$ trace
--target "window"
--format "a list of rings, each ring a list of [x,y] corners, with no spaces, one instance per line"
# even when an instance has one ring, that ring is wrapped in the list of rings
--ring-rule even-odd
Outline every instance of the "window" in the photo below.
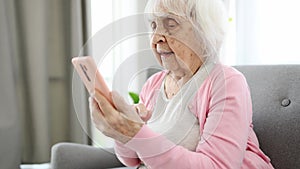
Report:
[[[93,36],[99,36],[98,31],[101,31],[103,28],[108,27],[114,22],[118,22],[119,19],[136,14],[143,12],[147,0],[130,0],[124,1],[114,0],[110,1],[100,0],[91,0],[91,23],[92,29],[91,31]],[[133,55],[138,52],[141,45],[141,37],[133,36],[125,39],[121,39],[117,43],[112,45],[105,55],[103,60],[97,65],[104,77],[110,88],[112,88],[113,78],[115,74],[121,63],[125,61],[129,57]],[[92,127],[92,135],[93,145],[103,147],[111,147],[113,144],[113,140],[104,136],[101,132],[99,132],[96,128]],[[119,33],[125,29],[130,29],[134,28],[134,25],[130,25],[127,27],[116,28],[116,30],[113,30],[111,37],[113,37],[115,33]],[[92,43],[92,54],[96,53],[97,48],[102,48],[97,44]],[[126,96],[129,97],[127,90],[129,90],[120,84],[115,88],[122,88],[121,91],[125,91]],[[137,63],[130,65],[130,69],[134,69],[137,67]],[[102,39],[106,41],[110,39]],[[123,96],[125,94],[121,93]]]
[[[300,51],[299,47],[300,31],[300,25],[299,18],[300,14],[299,7],[299,2],[294,0],[287,0],[283,1],[277,0],[265,0],[261,1],[258,1],[258,38],[258,55],[261,57],[258,57],[259,62],[266,64],[287,64],[300,63]]]
[[[298,17],[300,13],[298,9],[298,1],[290,0],[283,1],[281,0],[255,0],[251,1],[236,1],[236,14],[237,18],[236,23],[236,39],[237,37],[236,49],[237,53],[236,58],[236,64],[293,64],[300,63],[300,50],[297,43],[300,37],[300,23]]]
[[[228,65],[232,65],[236,64],[236,10],[235,12],[236,8],[235,0],[230,0],[232,1],[226,0],[225,1],[228,12],[228,26],[226,35],[223,48],[222,50],[221,59],[220,57],[221,62]]]

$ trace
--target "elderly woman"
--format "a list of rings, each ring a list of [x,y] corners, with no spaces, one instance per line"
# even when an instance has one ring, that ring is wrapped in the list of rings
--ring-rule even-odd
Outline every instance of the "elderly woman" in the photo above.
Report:
[[[224,27],[226,20],[224,13],[223,1],[219,0],[149,0],[146,11],[152,31],[151,42],[153,51],[159,63],[166,69],[157,73],[148,79],[141,92],[140,97],[141,102],[134,110],[132,106],[127,105],[119,95],[113,92],[114,107],[97,91],[90,99],[90,107],[94,124],[102,132],[116,141],[115,150],[119,159],[127,166],[138,166],[142,168],[182,169],[189,168],[219,169],[260,168],[273,168],[268,157],[260,150],[258,141],[253,129],[252,120],[252,108],[250,95],[247,83],[243,75],[233,68],[225,66],[218,62],[218,58],[224,35]]]

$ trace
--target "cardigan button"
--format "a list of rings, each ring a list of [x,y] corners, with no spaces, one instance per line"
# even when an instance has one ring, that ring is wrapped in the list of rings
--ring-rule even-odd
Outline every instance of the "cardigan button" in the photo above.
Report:
[[[283,100],[282,100],[281,104],[284,108],[285,107],[289,106],[291,102],[290,99],[285,99]]]

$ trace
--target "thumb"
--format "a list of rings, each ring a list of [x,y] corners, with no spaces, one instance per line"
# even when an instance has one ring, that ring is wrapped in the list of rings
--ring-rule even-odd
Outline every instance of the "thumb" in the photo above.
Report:
[[[146,122],[150,119],[152,115],[152,111],[147,110],[146,106],[144,104],[140,103],[137,105],[136,104],[136,108],[139,115],[141,119],[145,122]]]
[[[112,96],[112,99],[115,106],[117,110],[131,120],[137,122],[143,122],[143,121],[137,113],[135,107],[133,105],[129,105],[125,100],[118,92],[114,91],[111,92]]]

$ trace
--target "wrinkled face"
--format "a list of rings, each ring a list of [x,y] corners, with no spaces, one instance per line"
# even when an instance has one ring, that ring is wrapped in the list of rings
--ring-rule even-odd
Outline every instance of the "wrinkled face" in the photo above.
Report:
[[[157,59],[162,66],[168,70],[175,73],[179,71],[189,71],[193,73],[201,66],[202,62],[199,49],[200,49],[200,43],[197,39],[192,24],[184,18],[180,16],[172,14],[163,14],[165,15],[154,16],[150,21],[150,25],[153,32],[151,36],[151,42],[152,48]]]

